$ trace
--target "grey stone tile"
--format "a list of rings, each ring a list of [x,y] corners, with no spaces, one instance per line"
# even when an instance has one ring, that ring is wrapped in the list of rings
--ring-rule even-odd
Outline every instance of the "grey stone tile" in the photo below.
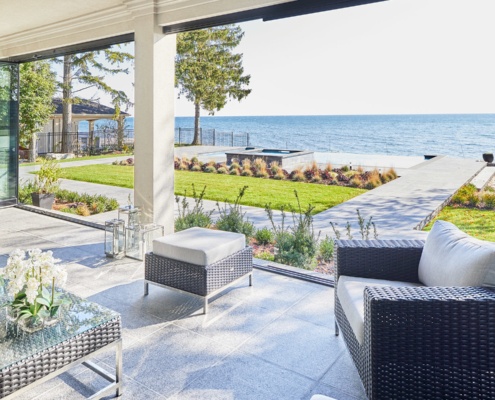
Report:
[[[97,303],[118,312],[121,316],[122,322],[123,333],[131,336],[137,339],[142,339],[162,328],[170,323],[149,314],[141,312],[141,311],[125,303],[118,302],[106,297],[100,293],[89,297],[89,300]]]
[[[212,302],[209,308],[208,314],[200,314],[176,321],[176,323],[181,326],[200,334],[211,338],[221,343],[227,344],[230,346],[237,347],[261,330],[271,322],[280,316],[278,312],[252,305],[248,302],[245,302],[234,297],[220,297]]]
[[[242,399],[300,399],[314,387],[315,382],[298,374],[242,352],[237,352],[230,355],[211,368],[207,373],[194,380],[174,398],[180,399]]]
[[[57,244],[40,237],[35,236],[28,233],[22,232],[12,232],[6,236],[1,238],[0,254],[4,255],[8,255],[13,251],[17,249],[21,249],[25,250],[33,248],[40,248],[43,250],[50,249],[57,246]]]
[[[343,342],[335,336],[332,329],[295,318],[282,316],[245,343],[243,349],[248,352],[287,369],[291,370],[315,380],[319,380],[323,375],[345,350]]]
[[[334,289],[322,286],[310,293],[289,309],[286,313],[289,316],[334,329]]]
[[[138,280],[118,287],[110,288],[102,292],[103,295],[112,299],[129,305],[136,308],[141,312],[149,314],[164,320],[172,321],[190,317],[193,315],[200,315],[203,311],[203,300],[196,296],[161,287],[154,285],[149,285],[149,294],[144,297],[144,280]]]
[[[108,385],[108,381],[98,375],[90,370],[86,371],[76,376],[65,374],[62,375],[60,384],[40,396],[36,397],[37,400],[74,400],[85,399],[102,389]],[[123,383],[122,397],[120,399],[138,400],[157,399],[164,398],[157,393],[144,387],[133,380],[124,376]],[[115,398],[115,394],[102,398],[107,399]]]
[[[291,307],[315,289],[315,285],[310,283],[271,273],[259,273],[262,271],[254,270],[253,287],[246,287],[244,283],[239,283],[224,295],[227,296],[233,296],[256,306],[281,312],[283,312]],[[235,290],[241,287],[246,288],[243,290]]]
[[[180,391],[192,381],[207,372],[209,368],[225,357],[233,349],[205,337],[171,324],[142,340],[137,341],[123,352],[124,373],[146,387],[163,395],[169,396]]]
[[[362,384],[357,370],[352,361],[350,354],[345,350],[337,360],[335,364],[331,366],[330,370],[321,378],[320,382],[338,389],[352,396],[360,398],[365,396],[364,388]]]

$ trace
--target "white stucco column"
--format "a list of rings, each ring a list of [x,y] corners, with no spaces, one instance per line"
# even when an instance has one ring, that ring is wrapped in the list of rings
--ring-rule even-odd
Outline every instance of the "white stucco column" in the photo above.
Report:
[[[174,77],[176,40],[175,35],[163,35],[161,27],[157,25],[153,14],[136,18],[135,33],[135,163],[134,190],[134,204],[142,208],[144,222],[154,222],[165,226],[165,234],[173,232],[174,220],[174,85]]]

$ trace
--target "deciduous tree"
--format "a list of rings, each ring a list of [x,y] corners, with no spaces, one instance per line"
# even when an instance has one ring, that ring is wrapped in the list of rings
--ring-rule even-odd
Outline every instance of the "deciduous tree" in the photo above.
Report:
[[[56,74],[51,70],[49,61],[37,61],[33,62],[20,64],[20,73],[19,122],[20,144],[30,148],[29,158],[31,162],[37,158],[36,147],[37,133],[41,130],[43,126],[49,119],[55,108],[52,101],[54,95],[56,91]]]
[[[201,107],[212,115],[223,108],[229,99],[241,100],[252,92],[248,87],[250,80],[250,75],[245,75],[242,63],[243,54],[234,53],[234,49],[239,45],[244,35],[242,29],[236,24],[180,33],[177,37],[176,75],[176,85],[179,89],[179,96],[183,95],[190,101],[194,103],[195,115],[194,138],[192,144],[200,144],[200,113]]]

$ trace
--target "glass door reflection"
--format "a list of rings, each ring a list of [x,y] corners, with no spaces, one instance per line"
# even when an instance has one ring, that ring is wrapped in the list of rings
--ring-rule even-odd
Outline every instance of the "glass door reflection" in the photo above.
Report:
[[[18,64],[0,62],[0,207],[17,203],[18,183],[18,94],[19,90],[18,79]]]

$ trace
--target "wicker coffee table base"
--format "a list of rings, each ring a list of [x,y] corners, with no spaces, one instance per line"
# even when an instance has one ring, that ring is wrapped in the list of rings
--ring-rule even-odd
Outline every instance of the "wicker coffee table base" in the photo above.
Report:
[[[56,377],[72,368],[73,367],[82,364],[96,373],[108,381],[109,384],[96,393],[89,397],[88,399],[100,399],[115,393],[116,397],[120,397],[122,394],[122,339],[119,339],[87,355],[76,360],[32,383],[17,390],[4,398],[6,400],[16,398],[22,394],[30,390],[34,387]],[[116,370],[114,375],[90,361],[89,360],[104,352],[115,347],[116,355]]]

